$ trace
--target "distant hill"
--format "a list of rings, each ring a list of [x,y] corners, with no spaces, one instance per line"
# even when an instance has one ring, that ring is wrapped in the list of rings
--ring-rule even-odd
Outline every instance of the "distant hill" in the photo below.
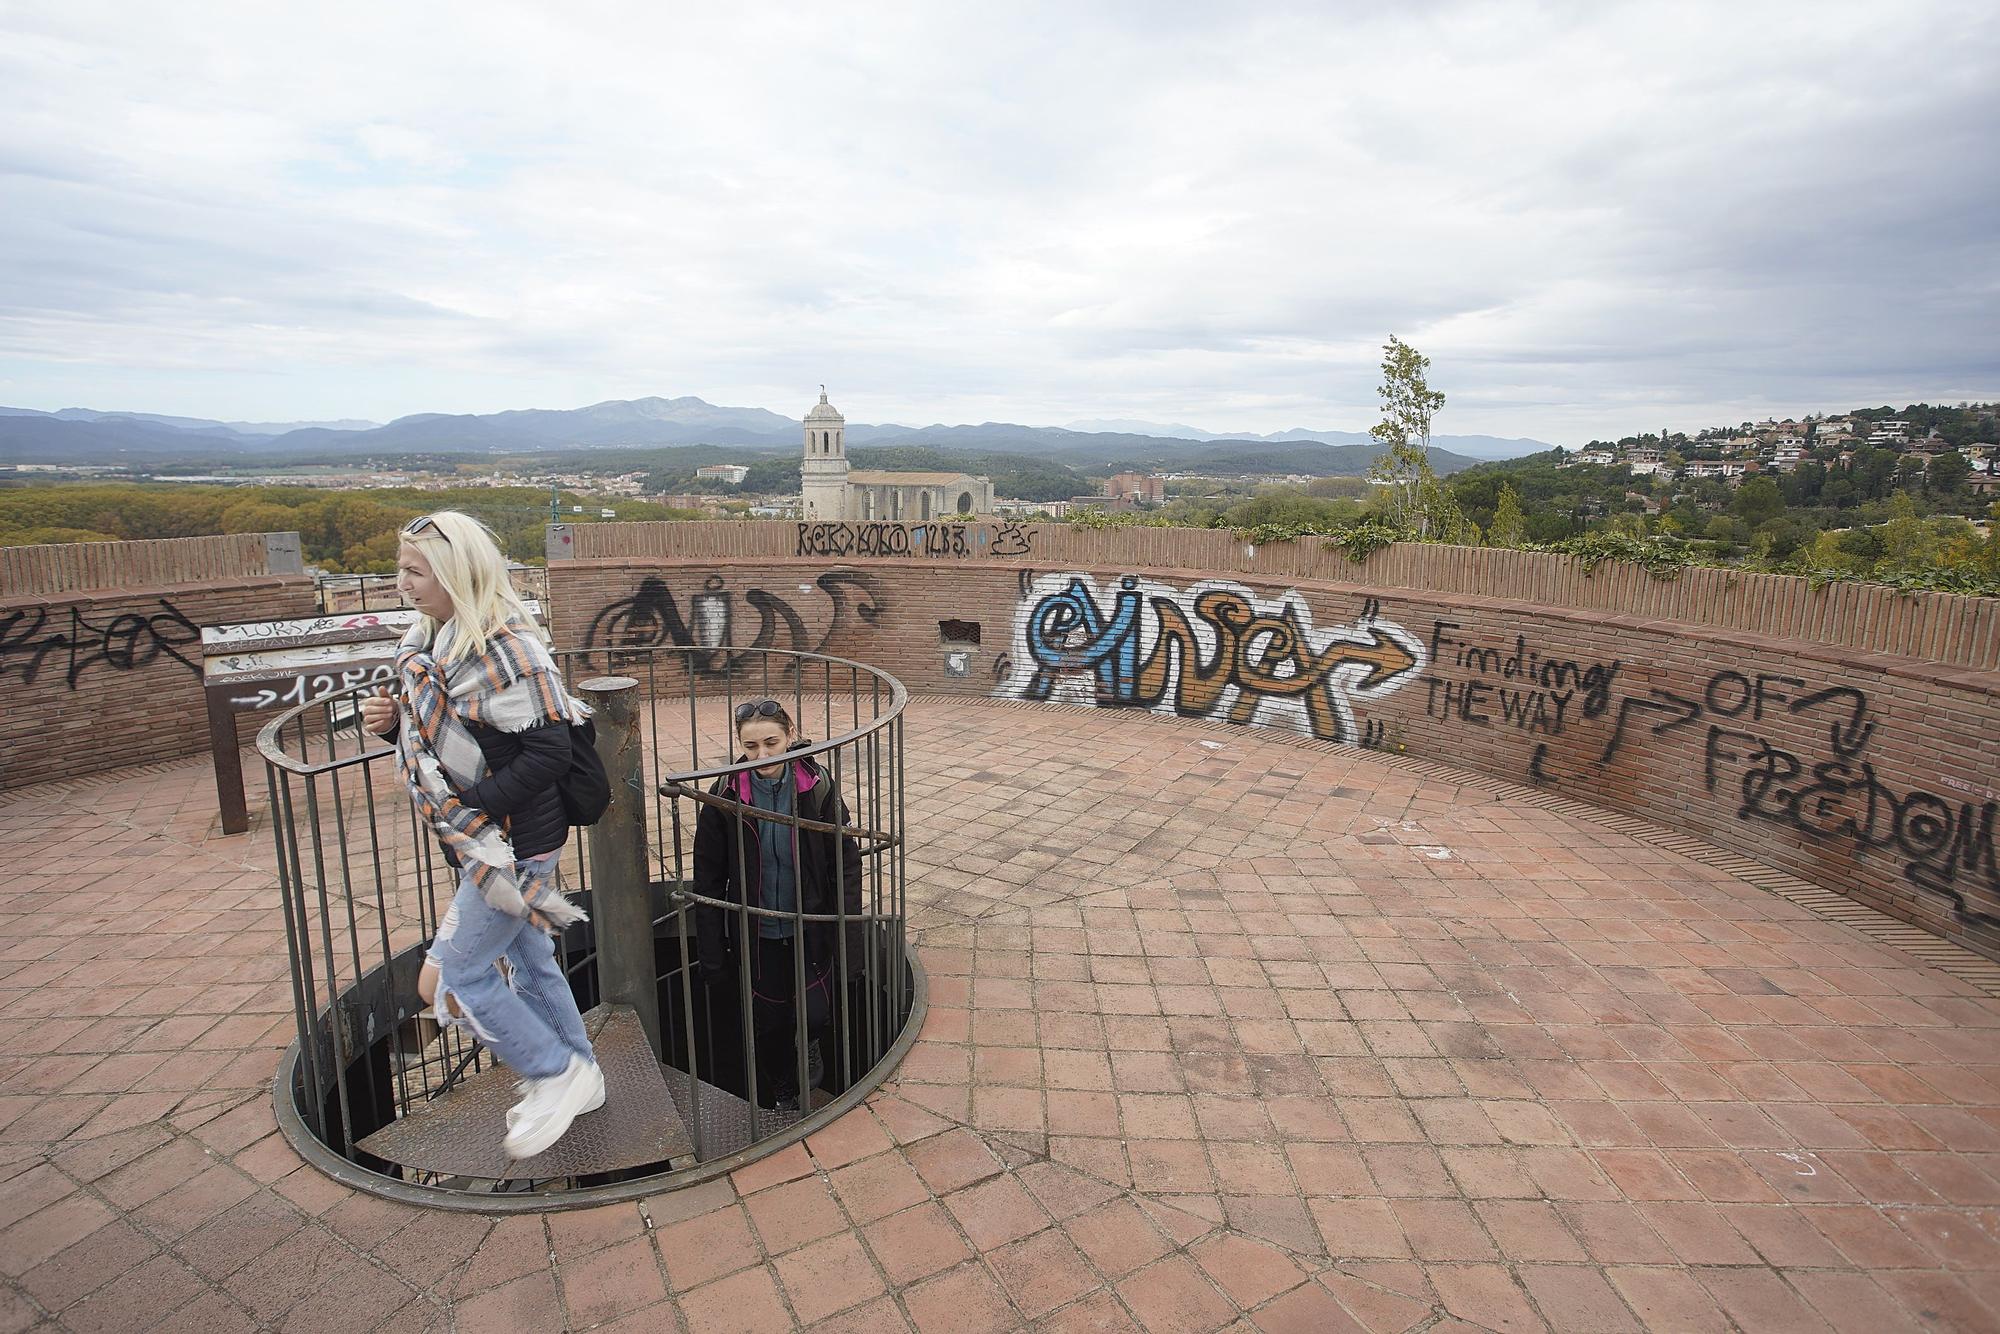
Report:
[[[417,454],[513,454],[704,445],[787,452],[799,448],[801,423],[765,409],[720,406],[689,396],[609,401],[575,409],[531,409],[482,414],[412,414],[382,425],[355,421],[261,424],[74,408],[52,413],[0,407],[0,462],[117,463],[142,458],[312,457],[323,460]],[[852,423],[846,429],[849,445],[916,446],[954,453],[1007,452],[1083,467],[1337,474],[1363,472],[1381,448],[1363,433],[1291,431],[1268,437],[1168,434],[1135,430],[1085,430],[991,422],[917,427]],[[1500,445],[1515,454],[1548,447],[1539,442],[1444,436],[1434,440],[1433,463],[1441,474],[1471,465]],[[1193,428],[1159,427],[1160,433]]]
[[[1167,425],[1131,420],[1094,420],[1069,423],[1069,430],[1115,432],[1202,441],[1239,440],[1271,442],[1298,441],[1319,441],[1327,444],[1372,446],[1374,440],[1368,433],[1299,427],[1273,433],[1235,432],[1210,432],[1183,425]],[[1512,458],[1549,449],[1549,443],[1527,438],[1505,438],[1482,435],[1437,436],[1433,443],[1445,445],[1451,452],[1479,459]]]

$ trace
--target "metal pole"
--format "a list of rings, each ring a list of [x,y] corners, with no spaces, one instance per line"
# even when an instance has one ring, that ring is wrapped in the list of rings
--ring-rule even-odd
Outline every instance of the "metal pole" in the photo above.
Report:
[[[595,710],[596,745],[612,789],[610,806],[590,834],[588,859],[598,966],[599,994],[605,1001],[634,1007],[657,1059],[664,1055],[658,998],[646,844],[645,789],[637,712],[638,682],[631,677],[596,677],[577,684],[578,697]]]

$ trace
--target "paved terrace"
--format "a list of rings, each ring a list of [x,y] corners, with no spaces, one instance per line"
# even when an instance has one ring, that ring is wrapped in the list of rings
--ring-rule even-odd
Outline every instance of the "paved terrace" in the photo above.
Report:
[[[0,1331],[437,1329],[1275,1331],[2000,1328],[2000,1001],[1861,933],[1637,834],[1368,754],[1139,715],[919,699],[910,710],[912,889],[932,1003],[921,1043],[864,1110],[726,1180],[620,1207],[499,1220],[395,1205],[342,1188],[301,1162],[275,1131],[268,1085],[292,1024],[269,828],[221,839],[202,760],[0,797]]]

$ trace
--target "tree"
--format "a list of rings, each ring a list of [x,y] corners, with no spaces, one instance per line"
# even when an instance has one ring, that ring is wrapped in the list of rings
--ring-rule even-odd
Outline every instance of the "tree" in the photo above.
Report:
[[[1488,537],[1490,545],[1501,547],[1518,547],[1526,538],[1526,520],[1518,494],[1510,484],[1503,483],[1500,488]]]
[[[1932,458],[1926,471],[1925,480],[1926,491],[1935,496],[1948,497],[1955,496],[1963,486],[1971,471],[1971,465],[1964,455],[1954,449],[1939,454]]]
[[[1393,517],[1403,526],[1414,528],[1421,539],[1454,542],[1466,540],[1470,527],[1452,495],[1441,486],[1428,460],[1432,420],[1445,401],[1444,393],[1430,389],[1426,376],[1431,361],[1393,334],[1385,345],[1381,367],[1383,379],[1378,391],[1383,404],[1383,420],[1369,432],[1388,449],[1370,470],[1370,477],[1389,484]]]
[[[1731,505],[1731,511],[1752,529],[1784,513],[1784,500],[1777,482],[1768,475],[1745,478],[1738,489]]]

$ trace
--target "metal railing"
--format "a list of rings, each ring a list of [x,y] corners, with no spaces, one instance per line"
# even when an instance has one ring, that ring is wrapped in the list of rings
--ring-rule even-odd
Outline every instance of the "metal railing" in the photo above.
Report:
[[[561,1208],[656,1192],[725,1171],[816,1128],[856,1103],[899,1061],[922,1014],[922,979],[907,951],[903,687],[885,672],[844,659],[767,649],[659,647],[557,654],[573,693],[598,704],[598,747],[612,773],[614,806],[598,827],[574,830],[562,858],[567,889],[593,918],[560,933],[559,960],[582,1010],[609,1000],[637,1009],[692,1152],[673,1159],[551,1178],[455,1175],[384,1156],[382,1131],[417,1112],[436,1113],[494,1064],[461,1025],[436,1025],[416,993],[417,976],[458,880],[429,831],[415,819],[390,746],[360,732],[351,692],[290,709],[261,730],[298,1034],[278,1073],[279,1122],[308,1159],[352,1185],[414,1201],[483,1209]],[[794,811],[749,810],[751,762],[736,762],[733,710],[745,698],[777,698],[806,735],[790,754],[814,790],[794,795]],[[766,828],[789,845],[797,892],[784,904],[745,895],[741,869],[760,858]]]

